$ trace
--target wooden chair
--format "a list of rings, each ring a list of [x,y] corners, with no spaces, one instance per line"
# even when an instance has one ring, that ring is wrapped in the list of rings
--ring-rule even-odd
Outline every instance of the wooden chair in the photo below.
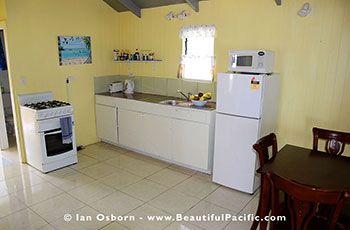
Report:
[[[344,204],[341,211],[339,215],[339,218],[337,224],[337,228],[340,230],[349,230],[350,228],[350,192],[346,192],[344,196],[345,197],[344,202]]]
[[[287,221],[271,222],[270,226],[270,230],[274,230],[278,229],[285,230],[310,230],[315,229],[319,230],[324,229],[334,230],[341,209],[344,201],[342,192],[340,191],[325,190],[304,185],[283,178],[275,174],[271,174],[267,176],[270,181],[272,193],[271,206],[271,216],[276,216],[283,215],[287,216]],[[316,212],[320,203],[331,204],[335,205],[335,208],[330,215],[327,221],[323,219],[316,218]],[[282,210],[280,209],[279,196],[279,191],[283,191],[286,195],[286,209]]]
[[[347,191],[344,195],[344,202],[341,210],[339,216],[338,220],[336,224],[336,229],[339,230],[349,230],[350,228],[350,193],[348,192]],[[334,208],[335,207],[331,205],[321,204],[319,207],[318,214],[317,212],[318,218],[322,218],[326,220],[327,220],[327,218]]]
[[[265,136],[258,140],[256,144],[253,145],[253,147],[258,154],[259,158],[260,167],[262,166],[273,157],[277,154],[277,139],[275,134],[273,133],[268,134],[270,135]],[[251,230],[254,230],[258,228],[259,222],[255,220],[254,221],[252,225]],[[259,215],[261,207],[260,200],[257,212],[257,216]],[[270,158],[269,149],[271,146],[272,148],[272,155]],[[262,187],[260,190],[260,197],[262,197]],[[261,176],[261,187],[263,184],[263,179]]]
[[[320,139],[324,139],[326,140],[325,149],[326,152],[333,155],[340,155],[344,152],[345,144],[350,144],[350,133],[341,132],[337,131],[327,130],[314,127],[313,130],[313,138],[314,136],[313,144],[313,148],[314,150],[318,150],[318,140]]]

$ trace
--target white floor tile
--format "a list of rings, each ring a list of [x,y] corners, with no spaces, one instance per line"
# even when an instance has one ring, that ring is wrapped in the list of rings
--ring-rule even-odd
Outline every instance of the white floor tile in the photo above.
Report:
[[[109,186],[114,188],[119,189],[126,187],[137,182],[138,181],[142,180],[142,177],[137,176],[126,171],[117,169],[114,173],[109,175],[105,177],[100,178],[99,181]]]
[[[125,194],[118,191],[117,191],[105,197],[104,198],[90,204],[90,206],[102,213],[108,215],[112,214],[117,215],[123,215],[140,206],[144,203],[140,201]]]
[[[46,174],[39,171],[38,170],[34,171],[34,174],[38,175],[40,177],[49,182],[53,182],[52,181],[65,176],[72,175],[77,173],[78,172],[74,170],[69,167],[63,167],[65,168],[58,169],[54,171],[47,173]]]
[[[52,225],[49,224],[45,225],[45,226],[38,229],[39,230],[56,230]]]
[[[0,230],[21,230],[19,229],[34,230],[40,228],[48,224],[47,223],[47,222],[28,208],[27,208],[20,211],[10,215],[1,219],[0,220]]]
[[[219,187],[220,186],[214,183],[194,177],[192,177],[175,186],[173,189],[177,190],[192,196],[202,199],[204,198]]]
[[[149,201],[168,189],[167,187],[151,181],[146,179],[144,179],[140,181],[127,187],[122,189],[123,192],[129,194],[129,195],[134,197],[145,202]]]
[[[98,213],[121,215],[133,214],[137,217],[149,215],[178,214],[201,215],[209,213],[219,214],[224,212],[246,214],[255,214],[259,197],[257,193],[253,196],[220,186],[212,182],[212,176],[201,173],[156,159],[102,142],[89,146],[78,154],[80,163],[44,174],[30,166],[15,161],[12,165],[0,168],[0,229],[39,229],[43,230],[64,229],[81,229],[128,230],[132,229],[143,230],[151,229],[180,230],[211,230],[220,229],[231,230],[250,229],[251,222],[224,222],[215,224],[208,222],[155,222],[140,220],[134,222],[126,221],[109,223],[105,222],[67,222],[63,221],[63,215],[68,213],[94,216]],[[13,193],[8,195],[8,190]]]
[[[85,155],[96,159],[100,161],[104,161],[114,157],[121,154],[122,153],[112,150],[111,148],[101,147],[97,145],[89,145],[84,149],[80,151],[81,153]]]
[[[63,193],[63,191],[54,186],[47,182],[45,182],[40,184],[24,189],[26,190],[19,191],[14,194],[19,199],[25,203],[26,205],[31,206],[35,204],[45,200]]]
[[[95,179],[98,179],[102,177],[107,176],[111,174],[116,171],[116,168],[102,162],[79,170],[80,172],[89,176]]]
[[[72,221],[66,221],[62,218],[59,219],[51,223],[56,229],[61,230],[94,230],[99,229],[108,224],[111,221],[98,221],[96,217],[100,213],[95,210],[87,206],[73,212],[69,213],[72,217]],[[91,220],[87,220],[86,217],[91,217]]]
[[[197,172],[191,169],[186,168],[181,166],[176,165],[172,165],[167,168],[172,169],[174,169],[172,170],[178,171],[185,174],[189,175],[193,175]]]
[[[58,179],[52,181],[51,183],[63,190],[66,191],[72,190],[73,189],[79,186],[90,183],[94,181],[94,179],[81,173],[78,173],[71,175],[60,178],[56,178]]]
[[[69,166],[73,169],[77,170],[82,169],[86,167],[90,166],[99,162],[98,160],[88,156],[87,155],[79,154],[78,157],[78,162],[79,163]]]
[[[257,211],[259,202],[259,196],[255,196],[243,209],[243,210],[240,211],[240,214],[253,214],[255,215]]]
[[[199,202],[199,199],[192,197],[172,189],[170,189],[149,202],[149,204],[155,207],[170,213],[173,214],[183,213],[187,211],[191,208],[197,203]]]
[[[137,175],[141,177],[146,177],[162,169],[164,167],[154,164],[145,161],[130,157],[126,155],[121,155],[121,156],[113,158],[105,162],[107,163],[114,166],[128,171],[133,174]]]
[[[185,215],[196,217],[209,216],[214,215],[220,218],[224,215],[229,214],[234,215],[237,213],[234,213],[230,210],[220,207],[205,201],[201,201],[201,202],[185,213]],[[226,220],[218,219],[218,221],[215,220],[211,221],[206,220],[198,221],[188,221],[203,228],[213,230],[220,230],[226,226],[231,220],[231,219]]]
[[[98,142],[100,143],[97,143],[97,145],[111,149],[120,153],[125,153],[129,151],[128,149],[125,149],[117,146],[102,142]]]
[[[44,201],[37,204],[31,207],[31,209],[41,216],[43,218],[50,223],[51,222],[63,217],[66,213],[69,213],[81,208],[85,206],[86,205],[76,199],[65,193],[62,194]]]
[[[27,208],[27,206],[21,201],[13,195],[9,195],[0,198],[0,218],[4,217],[10,214],[14,213],[23,209]]]
[[[102,230],[129,230],[128,228],[116,222],[113,222],[109,224],[101,229]]]
[[[226,230],[247,230],[251,228],[251,223],[249,222],[231,222],[223,229]]]
[[[68,191],[69,194],[83,202],[87,204],[89,204],[96,201],[101,199],[109,195],[115,191],[116,190],[100,182],[96,181],[93,182],[79,187],[78,187],[70,191]]]
[[[33,173],[28,173],[30,174],[25,174],[11,178],[12,179],[5,180],[0,182],[0,187],[7,190],[10,193],[12,193],[23,190],[24,189],[32,186],[38,184],[45,182],[45,180]]]
[[[214,192],[209,195],[205,200],[209,202],[225,208],[236,212],[240,212],[246,205],[250,200],[254,198],[254,196],[252,195],[241,192],[231,189],[224,187],[220,187]]]
[[[139,229],[148,230],[160,230],[171,223],[171,221],[167,220],[169,221],[163,220],[164,221],[156,220],[148,220],[147,216],[171,216],[171,214],[165,212],[146,204],[142,206],[141,206],[127,214],[135,217],[135,221],[124,221],[120,223],[124,225],[127,227],[131,230],[141,230]]]
[[[8,189],[2,188],[0,188],[0,197],[2,197],[7,195],[10,193],[6,190]]]
[[[174,222],[165,228],[163,229],[166,230],[204,230],[204,229],[198,226],[194,225],[190,223],[185,222],[181,221],[183,222]]]
[[[210,182],[212,182],[212,175],[199,172],[195,172],[197,173],[193,174],[193,177],[196,177],[200,179],[206,180]]]
[[[188,178],[189,178],[189,175],[181,173],[177,171],[166,168],[165,168],[152,175],[146,178],[150,180],[169,187],[175,186],[177,184],[183,181]]]

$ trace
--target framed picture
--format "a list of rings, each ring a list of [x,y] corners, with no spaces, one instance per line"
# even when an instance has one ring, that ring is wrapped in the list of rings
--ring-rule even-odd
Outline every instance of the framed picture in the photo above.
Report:
[[[92,62],[91,51],[91,38],[88,36],[58,36],[58,43],[59,59],[59,63],[62,67],[62,65],[83,64],[91,64]]]

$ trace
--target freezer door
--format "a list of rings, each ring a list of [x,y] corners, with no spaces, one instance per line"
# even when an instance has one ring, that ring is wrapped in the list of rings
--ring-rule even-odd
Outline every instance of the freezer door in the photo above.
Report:
[[[222,113],[246,117],[257,118],[261,118],[261,111],[262,95],[263,75],[238,74],[226,73],[219,73],[217,81],[217,99],[216,106],[217,112]]]
[[[260,120],[239,117],[220,114],[217,114],[216,118],[214,155],[213,176],[213,181],[219,184],[241,191],[252,194],[257,188],[259,184],[255,182],[259,181],[256,171],[257,154],[253,150],[252,146],[257,140],[259,129]]]

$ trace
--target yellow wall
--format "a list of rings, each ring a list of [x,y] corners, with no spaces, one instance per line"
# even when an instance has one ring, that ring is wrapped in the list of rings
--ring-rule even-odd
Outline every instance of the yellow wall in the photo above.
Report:
[[[7,17],[6,12],[6,1],[4,0],[0,0],[0,21],[6,20]]]
[[[142,20],[127,12],[119,14],[119,41],[118,45],[119,49],[127,48],[131,50],[137,49],[151,49],[156,52],[156,57],[165,60],[153,71],[152,64],[132,64],[130,70],[124,63],[118,64],[120,74],[134,73],[134,75],[175,78],[177,73],[182,43],[178,36],[182,26],[186,25],[207,24],[215,24],[217,29],[215,44],[215,52],[217,63],[217,72],[223,72],[227,70],[227,55],[229,49],[268,49],[276,52],[275,71],[281,73],[281,92],[279,110],[278,133],[280,147],[287,143],[310,147],[312,143],[312,127],[317,126],[339,130],[350,131],[350,50],[350,0],[310,0],[313,12],[305,18],[298,16],[297,11],[305,4],[304,0],[283,1],[283,6],[277,6],[273,0],[210,0],[200,3],[200,12],[196,13],[186,4],[142,10]],[[168,22],[165,17],[169,12],[180,13],[185,8],[192,16],[181,21],[176,18]]]
[[[7,21],[12,81],[15,95],[52,90],[56,99],[67,100],[65,80],[67,76],[74,76],[75,80],[72,84],[72,101],[75,111],[77,138],[78,144],[86,145],[97,141],[94,115],[93,76],[134,73],[134,75],[175,78],[181,52],[181,41],[178,37],[181,27],[185,25],[214,24],[218,27],[215,43],[215,54],[217,58],[217,72],[227,71],[227,53],[229,49],[267,49],[276,51],[275,70],[282,75],[278,128],[278,135],[280,146],[288,143],[311,147],[311,127],[316,126],[339,130],[350,131],[350,89],[350,60],[349,56],[350,42],[350,0],[310,0],[313,11],[308,17],[302,18],[297,15],[305,0],[283,1],[283,6],[277,6],[273,0],[209,0],[200,3],[200,12],[196,13],[186,4],[142,10],[142,19],[138,18],[129,12],[117,13],[101,0],[62,0],[58,1],[32,0],[7,1]],[[76,36],[91,35],[93,63],[89,65],[58,66],[57,38],[58,35]],[[152,64],[131,64],[130,71],[125,64],[112,63],[112,52],[113,48],[150,49],[156,52],[156,57],[165,61],[158,64],[154,72]],[[185,8],[192,16],[182,21],[176,19],[168,21],[164,18],[169,12],[180,13]],[[27,85],[22,86],[19,81],[23,76],[27,78]],[[1,7],[5,0],[0,0]]]
[[[7,27],[11,67],[12,80],[16,101],[18,95],[23,94],[47,91],[53,91],[54,97],[60,100],[68,100],[65,80],[69,76],[74,76],[75,80],[71,84],[71,97],[74,110],[77,138],[77,144],[82,145],[90,144],[99,141],[96,135],[94,105],[94,76],[116,74],[116,65],[112,62],[113,56],[112,51],[116,43],[117,31],[116,27],[117,13],[102,1],[96,0],[63,0],[57,1],[35,0],[18,0],[7,2]],[[63,66],[59,66],[57,38],[58,35],[73,36],[91,36],[92,58],[92,64]],[[20,81],[21,77],[26,77],[28,83],[23,86]]]

